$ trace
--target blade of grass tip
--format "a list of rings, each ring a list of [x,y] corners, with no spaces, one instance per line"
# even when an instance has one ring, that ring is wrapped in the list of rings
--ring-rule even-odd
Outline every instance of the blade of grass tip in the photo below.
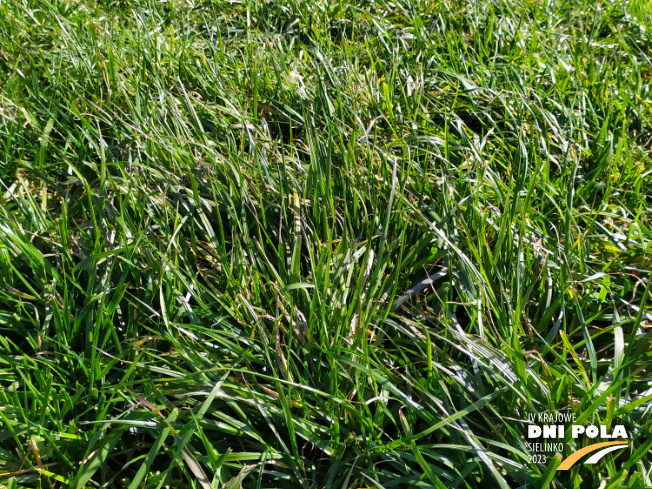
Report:
[[[209,481],[204,471],[195,458],[188,450],[185,446],[181,450],[182,457],[190,470],[197,479],[202,488],[203,489],[212,489],[212,486]]]
[[[256,465],[246,466],[238,473],[239,474],[222,487],[224,489],[240,489],[243,487],[242,482],[256,467]]]
[[[217,382],[197,413],[197,419],[199,420],[203,419],[204,416],[213,401],[217,395],[220,391],[221,387],[228,377],[232,371],[229,370],[223,375],[221,379]],[[233,366],[233,368],[236,368],[240,362],[236,362]]]
[[[590,382],[583,365],[578,356],[577,353],[566,336],[563,332],[559,332],[560,336],[562,340],[562,342],[570,353],[575,363],[578,367],[580,371],[585,382],[585,388],[588,389]]]

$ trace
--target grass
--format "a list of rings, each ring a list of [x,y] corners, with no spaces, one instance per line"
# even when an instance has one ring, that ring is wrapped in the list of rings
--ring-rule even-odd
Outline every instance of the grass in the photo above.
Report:
[[[502,0],[495,2],[395,0],[372,2],[299,1],[0,0],[0,487],[147,488],[638,488],[652,485],[651,267],[652,3],[639,0],[609,2]],[[582,423],[623,424],[632,439],[628,447],[594,466],[578,464],[569,472],[557,472],[554,452],[544,464],[532,463],[525,438],[529,414],[573,412]],[[566,439],[563,458],[591,441]]]

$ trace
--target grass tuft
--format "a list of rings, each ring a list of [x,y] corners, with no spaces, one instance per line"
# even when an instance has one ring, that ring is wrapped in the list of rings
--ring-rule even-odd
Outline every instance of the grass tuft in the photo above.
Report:
[[[500,0],[495,2],[397,0],[372,2],[274,0],[266,2],[0,0],[0,487],[179,488],[603,488],[652,486],[651,348],[651,148],[652,4],[643,0],[605,2]],[[572,412],[580,423],[624,425],[632,442],[596,466],[577,464],[570,472],[554,472],[561,459],[591,440],[566,438],[563,453],[549,454],[546,464],[533,463],[526,436],[529,414]]]

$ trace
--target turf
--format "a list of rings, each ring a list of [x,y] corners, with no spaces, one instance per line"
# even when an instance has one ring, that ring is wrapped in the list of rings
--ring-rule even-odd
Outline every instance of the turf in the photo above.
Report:
[[[507,0],[471,2],[405,0],[349,1],[52,0],[0,0],[0,487],[147,488],[636,488],[652,485],[651,267],[652,5],[649,1]],[[555,472],[560,456],[534,464],[526,442],[528,415],[571,412],[583,423],[626,426],[630,445],[594,466],[578,464],[569,472]],[[563,458],[592,440],[565,439]]]

